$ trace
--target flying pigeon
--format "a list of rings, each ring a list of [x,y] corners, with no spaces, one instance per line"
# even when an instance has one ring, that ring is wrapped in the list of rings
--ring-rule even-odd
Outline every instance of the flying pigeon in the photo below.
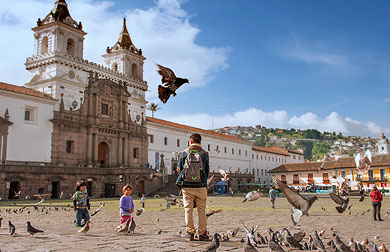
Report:
[[[341,197],[333,192],[332,190],[329,194],[329,195],[334,202],[340,205],[341,206],[336,207],[336,209],[339,213],[343,213],[347,207],[349,202],[349,196],[345,196]]]
[[[163,103],[167,102],[171,94],[173,94],[173,96],[176,96],[176,90],[185,83],[189,83],[189,80],[176,77],[173,71],[169,68],[157,64],[158,68],[159,68],[158,72],[162,77],[161,82],[166,86],[159,85],[158,88],[158,92],[159,98]]]
[[[306,198],[299,194],[294,190],[289,187],[278,179],[276,179],[278,185],[284,194],[286,198],[293,207],[291,217],[294,224],[295,225],[297,224],[303,214],[308,216],[308,211],[311,207],[315,200],[318,200],[317,196],[313,196],[309,198]]]
[[[59,198],[62,199],[63,195],[63,193],[65,192],[61,191]]]
[[[246,194],[245,199],[244,198],[243,202],[250,201],[254,201],[260,198],[261,196],[262,198],[262,193],[261,193],[258,191],[252,191]]]
[[[360,191],[360,197],[359,202],[363,202],[365,197],[365,195],[364,191]]]
[[[128,233],[134,233],[135,227],[136,229],[136,224],[133,217],[131,217],[131,219],[128,230]]]
[[[259,233],[257,233],[257,238],[259,243],[263,245],[266,245],[267,244],[263,236]]]
[[[37,205],[42,203],[46,200],[43,198],[38,202],[33,205]]]
[[[89,223],[90,225],[90,221],[88,221],[90,220],[86,221],[85,225],[79,230],[77,231],[80,233],[84,233],[86,235],[90,228]]]
[[[314,232],[313,245],[321,252],[326,252],[325,246],[324,245],[317,232],[317,231]]]
[[[10,220],[9,221],[9,230],[10,236],[13,236],[15,233],[16,229],[14,225],[12,224]]]
[[[229,175],[228,171],[227,171],[220,169],[219,168],[219,173],[220,173],[222,177],[221,180],[225,182],[229,181]]]
[[[138,209],[136,211],[136,215],[139,216],[146,210],[143,208]]]
[[[35,228],[31,225],[30,221],[27,221],[27,232],[31,234],[31,236],[32,236],[37,233],[44,232]]]
[[[216,232],[213,236],[211,243],[205,248],[207,249],[203,251],[207,252],[214,252],[218,249],[220,244],[219,241],[220,235],[217,233]]]
[[[91,213],[91,216],[93,216],[97,214],[97,213],[101,211],[101,210],[105,204],[106,203],[101,203],[99,207]]]
[[[127,231],[129,227],[130,219],[127,219],[127,221],[119,226],[116,232],[118,233],[122,232],[126,232]]]
[[[213,180],[214,176],[213,174],[211,177],[207,179],[207,186],[209,186]]]
[[[256,246],[257,246],[257,242],[256,240],[255,233],[259,226],[257,225],[256,227],[252,227],[249,229],[246,227],[242,221],[240,221],[244,228],[247,233],[247,237],[249,238],[250,242],[254,244]]]
[[[248,236],[247,235],[245,242],[245,246],[244,244],[243,251],[246,252],[258,252],[258,250],[252,245],[250,241],[250,237]]]

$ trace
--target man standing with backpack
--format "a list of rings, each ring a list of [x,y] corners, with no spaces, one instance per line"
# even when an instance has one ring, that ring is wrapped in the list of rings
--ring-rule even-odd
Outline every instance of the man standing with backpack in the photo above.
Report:
[[[206,205],[207,197],[207,180],[209,173],[209,160],[208,153],[201,148],[201,135],[196,133],[195,133],[190,136],[189,147],[182,152],[179,157],[178,166],[180,169],[180,173],[176,183],[177,186],[181,188],[182,192],[185,211],[186,233],[186,240],[193,241],[196,230],[194,226],[193,215],[194,202],[195,202],[198,210],[198,228],[199,240],[204,241],[210,240],[207,230]]]

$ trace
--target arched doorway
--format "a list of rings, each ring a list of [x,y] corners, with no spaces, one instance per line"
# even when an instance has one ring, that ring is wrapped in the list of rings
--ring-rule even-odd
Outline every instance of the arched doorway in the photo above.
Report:
[[[103,142],[100,142],[98,146],[98,163],[100,167],[105,167],[103,168],[109,167],[109,147],[107,143]]]

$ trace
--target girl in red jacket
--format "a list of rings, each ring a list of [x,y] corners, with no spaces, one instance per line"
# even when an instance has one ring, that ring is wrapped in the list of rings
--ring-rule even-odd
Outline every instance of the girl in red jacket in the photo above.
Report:
[[[384,221],[381,219],[380,212],[381,206],[381,202],[383,198],[382,194],[381,193],[377,188],[378,187],[374,186],[372,191],[370,194],[371,199],[372,197],[373,212],[373,216],[375,221],[377,221],[376,215],[378,216],[378,220],[380,221]]]

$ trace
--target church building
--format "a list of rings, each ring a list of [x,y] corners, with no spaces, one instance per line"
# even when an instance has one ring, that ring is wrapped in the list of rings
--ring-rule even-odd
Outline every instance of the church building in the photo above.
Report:
[[[22,191],[21,198],[30,197],[40,191],[49,194],[54,198],[73,193],[76,182],[81,179],[87,181],[89,194],[94,197],[121,196],[121,187],[127,183],[132,184],[134,193],[143,192],[149,193],[162,186],[161,178],[149,179],[150,170],[147,169],[148,139],[145,123],[145,93],[148,87],[143,78],[143,66],[145,58],[142,53],[133,43],[124,20],[118,41],[112,46],[102,50],[107,52],[103,55],[105,65],[96,64],[83,58],[85,32],[82,24],[71,17],[66,0],[56,0],[54,7],[46,17],[38,20],[34,29],[35,45],[33,55],[26,59],[25,67],[32,75],[25,88],[0,82],[0,199],[13,199],[16,192]]]

